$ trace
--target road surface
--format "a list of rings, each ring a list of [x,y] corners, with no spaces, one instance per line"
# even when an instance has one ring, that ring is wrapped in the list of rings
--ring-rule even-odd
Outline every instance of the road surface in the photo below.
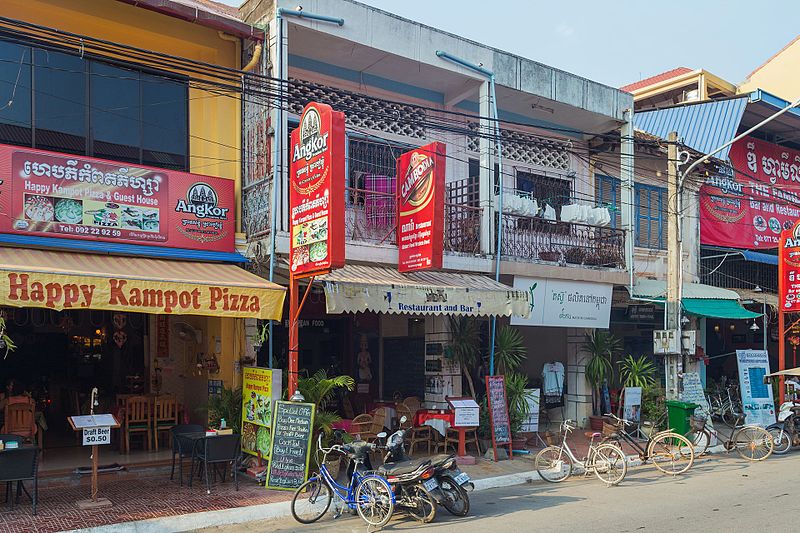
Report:
[[[632,468],[621,486],[607,488],[595,478],[574,478],[560,484],[534,483],[471,493],[472,508],[469,517],[454,518],[441,509],[435,523],[421,524],[398,512],[383,531],[400,532],[417,529],[432,533],[449,532],[465,533],[466,527],[473,533],[535,531],[554,533],[594,532],[647,533],[708,532],[796,531],[800,496],[797,486],[800,469],[800,451],[782,457],[773,456],[764,462],[751,464],[730,455],[699,460],[688,474],[674,479],[660,474],[650,465]],[[291,518],[204,529],[203,533],[281,533],[342,532],[367,533],[367,526],[358,517],[344,516],[334,521],[330,513],[316,524],[307,526],[296,523]]]

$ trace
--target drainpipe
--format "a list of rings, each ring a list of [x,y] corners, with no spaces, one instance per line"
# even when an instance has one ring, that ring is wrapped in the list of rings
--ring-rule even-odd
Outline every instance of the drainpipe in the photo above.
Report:
[[[273,172],[271,218],[271,240],[270,247],[269,280],[274,281],[277,228],[277,184],[279,177],[279,160],[282,156],[282,149],[281,137],[283,130],[283,106],[286,101],[284,97],[284,90],[285,76],[283,70],[283,17],[291,17],[333,23],[339,26],[344,25],[344,19],[304,12],[301,7],[296,10],[290,10],[279,7],[276,11],[276,46],[275,61],[277,66],[278,90],[278,100],[279,104],[276,109],[276,122],[273,126]],[[273,335],[273,321],[269,321],[269,368],[273,367],[274,344]]]
[[[435,54],[440,58],[450,61],[480,74],[487,78],[489,82],[489,95],[492,105],[494,123],[495,147],[498,164],[498,216],[496,244],[496,250],[495,281],[500,282],[500,273],[502,242],[503,216],[503,163],[501,139],[494,72],[438,49]],[[493,314],[491,325],[490,368],[490,375],[494,375],[494,364],[497,316]]]

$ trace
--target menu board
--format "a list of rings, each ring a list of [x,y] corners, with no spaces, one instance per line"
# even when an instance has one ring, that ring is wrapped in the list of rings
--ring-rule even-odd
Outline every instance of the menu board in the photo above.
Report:
[[[508,445],[510,450],[511,440],[511,433],[505,388],[504,376],[500,375],[486,376],[486,386],[493,444],[495,451],[495,459],[497,461],[496,446]]]
[[[0,214],[0,232],[29,235],[228,252],[234,251],[235,221],[235,184],[234,180],[109,161],[94,158],[0,145]]]
[[[306,481],[313,435],[313,425],[315,410],[315,404],[281,401],[277,401],[274,406],[273,431],[270,453],[270,458],[266,481],[266,488],[284,490],[294,490]]]
[[[242,431],[241,446],[244,453],[261,457],[268,457],[270,451],[272,434],[271,427],[273,416],[273,402],[280,399],[282,374],[280,369],[275,369],[252,367],[244,367],[243,372],[242,401]]]

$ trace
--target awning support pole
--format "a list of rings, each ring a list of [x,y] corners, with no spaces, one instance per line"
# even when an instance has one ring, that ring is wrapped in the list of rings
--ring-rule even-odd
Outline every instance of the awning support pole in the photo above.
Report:
[[[288,353],[289,357],[288,366],[288,397],[291,398],[297,389],[298,384],[299,364],[299,316],[310,292],[314,280],[317,274],[309,276],[309,282],[304,292],[302,299],[298,301],[299,291],[299,280],[306,276],[296,276],[290,273],[289,296],[290,301],[289,306],[289,348]]]
[[[779,326],[778,324],[780,335],[778,340],[779,342],[779,371],[785,370],[785,344],[786,340],[785,333],[786,335],[785,324],[785,313],[781,310],[778,311],[779,319]],[[779,405],[783,404],[785,400],[784,376],[780,376],[779,381]],[[779,284],[782,278],[779,274]],[[767,336],[767,330],[763,333]]]

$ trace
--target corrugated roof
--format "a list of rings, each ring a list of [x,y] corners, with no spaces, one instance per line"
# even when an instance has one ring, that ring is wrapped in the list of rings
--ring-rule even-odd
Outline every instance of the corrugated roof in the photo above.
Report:
[[[695,283],[684,283],[682,294],[683,299],[710,299],[739,300],[739,295],[735,291],[703,284]],[[638,298],[655,299],[664,298],[667,292],[666,281],[660,280],[656,280],[638,279],[635,284],[632,291],[629,289],[631,296]]]
[[[630,84],[620,87],[620,90],[627,92],[632,92],[638,89],[645,87],[692,72],[692,69],[685,67],[679,67],[674,69],[667,71],[661,73]]]
[[[434,271],[426,271],[402,273],[393,268],[353,264],[349,264],[317,278],[320,281],[351,283],[356,283],[364,285],[387,285],[401,287],[417,287],[421,286],[462,289],[514,291],[515,289],[482,275]]]
[[[681,141],[687,146],[704,154],[713,150],[734,138],[749,98],[745,96],[734,98],[710,101],[636,113],[634,117],[634,127],[656,136],[666,139],[670,132],[676,131]],[[729,147],[714,156],[720,159],[728,160]]]

